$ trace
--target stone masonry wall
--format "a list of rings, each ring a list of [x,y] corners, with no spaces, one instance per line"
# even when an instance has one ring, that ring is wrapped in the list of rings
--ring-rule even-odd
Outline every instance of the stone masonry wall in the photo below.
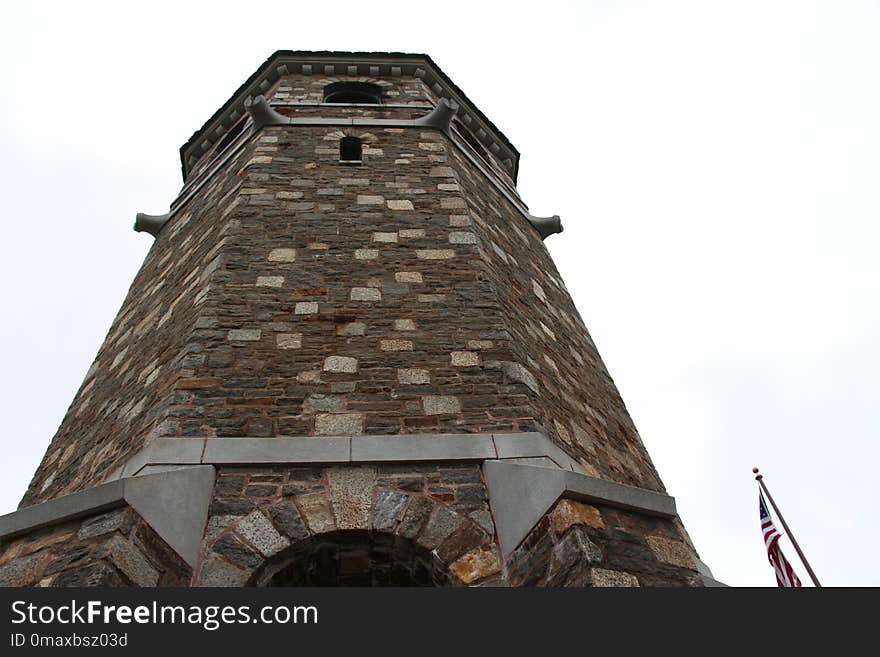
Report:
[[[35,531],[0,546],[0,586],[80,587],[111,586],[130,586],[147,587],[188,585],[192,570],[152,529],[135,511],[128,507],[121,508]]]
[[[537,426],[547,432],[561,448],[577,459],[589,474],[624,483],[661,491],[663,487],[621,398],[543,242],[518,211],[465,158],[458,149],[445,149],[467,204],[453,220],[468,229],[479,243],[478,249],[486,275],[497,298],[513,354],[510,359],[515,363],[487,362],[486,367],[501,367],[509,378],[525,382]]]
[[[227,246],[223,249],[224,267],[204,305],[191,345],[202,357],[179,383],[166,435],[205,436],[347,435],[368,433],[528,431],[534,427],[524,385],[483,363],[512,360],[505,321],[485,269],[472,228],[458,224],[464,202],[451,169],[445,166],[444,137],[434,131],[395,128],[350,131],[365,140],[363,167],[338,162],[338,142],[345,132],[327,127],[264,128],[254,141]]]
[[[659,587],[702,586],[697,570],[693,552],[673,522],[599,505],[591,505],[563,498],[538,523],[506,562],[506,573],[510,586],[532,586]]]

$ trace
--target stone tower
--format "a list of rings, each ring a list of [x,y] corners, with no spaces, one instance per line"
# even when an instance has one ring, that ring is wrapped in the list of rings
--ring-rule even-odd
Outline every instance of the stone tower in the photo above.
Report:
[[[135,229],[155,236],[154,243],[17,511],[0,518],[0,583],[11,585],[327,585],[700,586],[714,583],[689,541],[627,411],[542,241],[562,229],[558,217],[532,217],[516,191],[518,151],[427,55],[281,51],[272,55],[181,149],[184,185],[165,216],[138,215]]]

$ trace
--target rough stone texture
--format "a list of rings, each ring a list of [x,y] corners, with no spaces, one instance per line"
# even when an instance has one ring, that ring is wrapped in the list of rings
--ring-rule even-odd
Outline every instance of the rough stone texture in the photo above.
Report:
[[[419,538],[419,543],[430,549],[434,549],[457,529],[463,521],[461,517],[444,507],[438,507],[435,512],[430,518],[425,528],[422,532]]]
[[[372,500],[372,491],[376,473],[375,468],[360,466],[362,467],[337,467],[328,469],[328,486],[332,505],[338,529],[368,529],[370,525],[370,511]]]
[[[597,568],[591,569],[591,584],[596,587],[638,587],[639,583],[636,577],[627,573]]]
[[[284,248],[276,248],[269,251],[268,260],[271,262],[295,262],[296,258],[296,249]]]
[[[694,570],[696,569],[695,561],[690,550],[682,541],[674,540],[660,536],[646,536],[646,540],[653,553],[661,562]]]
[[[289,541],[279,533],[265,515],[260,511],[254,511],[238,524],[236,531],[266,557],[275,554],[289,545]]]
[[[329,356],[324,359],[323,370],[327,372],[356,373],[358,369],[358,360],[352,357],[338,356]]]
[[[113,535],[104,547],[109,553],[109,557],[115,566],[131,580],[135,586],[144,587],[154,587],[158,585],[160,575],[138,548],[119,536]]]
[[[297,507],[291,500],[282,500],[268,509],[273,522],[277,528],[289,538],[294,539],[298,539],[305,538],[309,533]]]
[[[237,567],[219,557],[213,557],[206,560],[201,567],[198,585],[202,587],[242,587],[246,582],[251,572]]]
[[[6,542],[0,548],[0,586],[177,586],[189,583],[191,569],[152,529],[135,511],[127,506],[109,512],[99,513],[45,528]]]
[[[461,412],[461,404],[457,398],[449,396],[437,396],[431,395],[423,398],[424,411],[426,415],[455,414]]]
[[[84,540],[107,533],[112,531],[119,530],[123,533],[127,533],[133,521],[133,517],[128,508],[122,508],[90,519],[83,522],[77,534],[78,540]]]
[[[413,368],[398,369],[398,380],[400,384],[417,385],[421,385],[430,383],[430,375],[428,370]]]
[[[689,563],[678,551],[686,548],[679,529],[674,521],[652,517],[599,505],[593,506],[563,499],[556,504],[506,559],[505,566],[508,582],[513,586],[651,586],[674,587],[700,586],[692,557]],[[679,562],[670,561],[670,554],[679,554]],[[656,546],[662,546],[662,552],[655,551]]]
[[[468,351],[453,351],[451,354],[451,365],[458,367],[474,367],[480,364],[479,356],[476,352]]]
[[[583,524],[600,529],[604,528],[600,513],[594,506],[567,499],[563,499],[556,506],[551,516],[553,529],[557,534],[561,535],[571,526],[577,524]]]
[[[298,349],[302,347],[302,333],[281,333],[276,336],[276,344],[279,349]]]
[[[375,506],[372,519],[372,525],[374,529],[388,531],[392,529],[399,520],[408,500],[408,496],[402,492],[391,490],[381,490],[377,495]]]
[[[464,584],[471,584],[499,572],[501,568],[496,549],[483,547],[474,549],[461,557],[450,566],[452,571]]]
[[[337,414],[326,413],[322,414],[318,414],[315,421],[315,433],[318,435],[355,435],[363,432],[363,418],[361,414],[355,413],[343,413]]]

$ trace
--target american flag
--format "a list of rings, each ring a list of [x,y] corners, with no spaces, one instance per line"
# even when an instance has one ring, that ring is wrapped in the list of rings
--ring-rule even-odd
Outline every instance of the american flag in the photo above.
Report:
[[[795,574],[790,564],[784,556],[778,544],[781,535],[776,528],[769,513],[761,491],[759,491],[759,506],[761,526],[769,561],[774,569],[778,587],[801,587],[801,582]]]

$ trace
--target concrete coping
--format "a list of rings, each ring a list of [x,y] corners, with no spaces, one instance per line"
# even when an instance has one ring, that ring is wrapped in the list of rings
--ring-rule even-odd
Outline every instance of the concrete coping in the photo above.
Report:
[[[116,475],[121,478],[138,474],[147,466],[168,465],[328,464],[384,462],[448,461],[502,459],[546,458],[557,468],[574,472],[583,472],[580,464],[569,456],[541,432],[508,433],[414,434],[343,436],[278,437],[200,438],[172,437],[155,439],[146,447],[134,455]]]
[[[545,513],[561,498],[566,497],[638,512],[647,515],[671,519],[677,515],[674,498],[658,492],[593,477],[582,473],[500,460],[487,460],[483,466],[501,548],[505,557],[512,553]]]
[[[675,499],[661,493],[585,475],[579,465],[541,432],[511,433],[412,434],[276,438],[253,437],[233,438],[158,438],[136,454],[117,473],[118,478],[100,485],[0,516],[0,540],[40,528],[127,504],[133,507],[179,555],[191,565],[195,564],[212,494],[216,466],[233,465],[309,464],[316,465],[410,462],[482,461],[502,553],[507,557],[558,499],[566,496],[665,518],[676,517]]]

